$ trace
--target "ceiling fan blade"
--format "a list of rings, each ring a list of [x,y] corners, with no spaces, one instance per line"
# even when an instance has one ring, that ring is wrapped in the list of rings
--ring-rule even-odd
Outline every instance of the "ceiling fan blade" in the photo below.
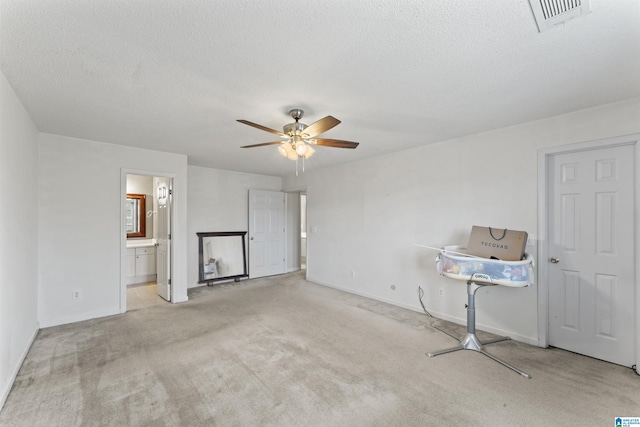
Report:
[[[331,116],[328,116],[319,120],[308,126],[304,129],[303,133],[309,135],[309,137],[313,137],[320,134],[325,132],[332,128],[341,123],[341,121]]]
[[[281,132],[261,125],[245,120],[240,120],[239,118],[238,122],[257,128],[266,131],[283,137],[287,137],[287,135]]]
[[[359,144],[358,142],[354,142],[334,139],[316,138],[315,141],[315,145],[331,147],[338,148],[342,148],[355,149]]]
[[[240,147],[241,148],[250,148],[264,146],[281,144],[282,143],[287,141],[285,140],[283,141],[278,141],[262,143],[258,144],[248,145]]]

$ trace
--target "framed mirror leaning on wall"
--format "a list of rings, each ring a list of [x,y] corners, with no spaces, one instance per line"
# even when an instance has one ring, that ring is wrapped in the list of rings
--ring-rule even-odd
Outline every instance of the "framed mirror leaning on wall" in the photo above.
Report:
[[[126,215],[126,226],[127,238],[133,238],[146,237],[146,195],[142,194],[126,194],[126,201],[125,209]]]
[[[246,252],[245,237],[248,232],[198,232],[199,244],[199,283],[207,283],[210,287],[215,281],[233,279],[238,282],[242,277],[248,277],[246,257]]]

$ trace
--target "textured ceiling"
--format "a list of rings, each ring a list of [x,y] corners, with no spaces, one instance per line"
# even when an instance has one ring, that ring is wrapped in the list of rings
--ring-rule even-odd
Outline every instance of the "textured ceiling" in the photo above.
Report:
[[[313,169],[348,162],[624,99],[640,96],[640,0],[591,0],[591,13],[539,34],[527,0],[140,0],[0,0],[0,67],[40,130],[44,132],[188,155],[189,164],[271,175],[292,174],[295,163],[280,156],[275,147],[243,149],[239,146],[275,140],[271,134],[237,123],[241,118],[279,130],[292,119],[286,113],[293,107],[304,108],[307,125],[329,114],[343,122],[322,136],[361,142],[357,150],[319,147],[306,166]]]

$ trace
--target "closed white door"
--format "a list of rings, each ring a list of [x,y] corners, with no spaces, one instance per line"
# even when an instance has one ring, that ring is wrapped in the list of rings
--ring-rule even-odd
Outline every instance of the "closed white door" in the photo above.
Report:
[[[156,243],[157,249],[156,253],[157,273],[157,292],[159,296],[168,301],[171,301],[171,239],[171,202],[172,198],[171,179],[163,177],[154,177],[155,196],[157,205],[157,216]]]
[[[548,196],[549,240],[548,244],[549,264],[549,345],[630,367],[635,363],[635,340],[634,209],[634,150],[631,144],[556,155],[551,157]]]
[[[285,193],[273,191],[255,190],[249,190],[249,278],[253,278],[286,273],[285,259]]]

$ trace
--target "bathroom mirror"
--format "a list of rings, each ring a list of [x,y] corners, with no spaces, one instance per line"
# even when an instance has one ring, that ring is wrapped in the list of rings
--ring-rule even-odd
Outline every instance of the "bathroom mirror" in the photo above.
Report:
[[[146,237],[146,222],[145,218],[146,206],[146,195],[142,194],[126,194],[125,215],[127,238],[131,238]]]
[[[199,283],[206,283],[209,285],[213,282],[221,280],[232,279],[238,281],[243,277],[248,277],[246,260],[245,237],[248,232],[197,232],[199,240]]]

